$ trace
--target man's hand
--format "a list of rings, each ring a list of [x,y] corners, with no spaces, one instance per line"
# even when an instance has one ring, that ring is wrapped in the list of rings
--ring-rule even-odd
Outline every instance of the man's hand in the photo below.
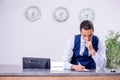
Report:
[[[78,71],[82,71],[86,68],[79,63],[78,65],[72,65],[72,69]]]
[[[92,42],[90,41],[86,41],[86,46],[91,53],[92,57],[93,56],[97,53],[96,52],[93,47],[92,44]]]
[[[92,42],[90,41],[86,41],[85,43],[87,48],[88,48],[89,51],[93,49]]]

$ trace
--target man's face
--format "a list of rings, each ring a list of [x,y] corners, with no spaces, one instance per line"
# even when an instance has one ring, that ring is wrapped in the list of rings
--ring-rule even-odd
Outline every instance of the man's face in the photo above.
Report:
[[[85,42],[87,41],[91,41],[92,40],[92,36],[94,32],[92,29],[87,30],[83,29],[80,31],[82,37]]]

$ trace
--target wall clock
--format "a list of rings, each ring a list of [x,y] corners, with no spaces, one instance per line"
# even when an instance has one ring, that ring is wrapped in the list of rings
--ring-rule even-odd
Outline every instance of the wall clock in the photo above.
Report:
[[[25,15],[28,20],[34,22],[38,20],[39,20],[39,19],[41,16],[41,12],[39,8],[35,6],[33,6],[29,7],[25,12]]]
[[[83,8],[85,9],[81,10],[80,15],[80,19],[81,21],[88,20],[93,21],[95,18],[95,13],[92,9],[88,8]]]
[[[64,22],[68,19],[69,15],[69,13],[67,9],[63,7],[59,7],[55,10],[54,15],[54,17],[56,21],[60,22]]]

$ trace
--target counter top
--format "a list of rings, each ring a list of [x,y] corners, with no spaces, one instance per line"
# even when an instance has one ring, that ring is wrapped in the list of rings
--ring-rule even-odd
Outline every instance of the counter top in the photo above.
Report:
[[[70,70],[58,71],[52,71],[48,69],[23,69],[21,65],[0,65],[0,76],[120,76],[120,70],[116,70],[116,72],[111,72],[111,70],[110,69],[100,70],[99,71],[93,70],[86,72],[79,72]]]

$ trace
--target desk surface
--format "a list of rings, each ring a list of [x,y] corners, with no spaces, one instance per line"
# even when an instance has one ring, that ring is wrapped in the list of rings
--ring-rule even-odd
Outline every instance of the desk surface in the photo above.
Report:
[[[80,72],[68,70],[60,71],[55,71],[40,69],[23,69],[22,66],[18,65],[0,65],[0,76],[120,76],[120,70],[116,70],[116,72],[111,72],[111,70],[109,69],[98,71],[94,71],[84,72]]]

